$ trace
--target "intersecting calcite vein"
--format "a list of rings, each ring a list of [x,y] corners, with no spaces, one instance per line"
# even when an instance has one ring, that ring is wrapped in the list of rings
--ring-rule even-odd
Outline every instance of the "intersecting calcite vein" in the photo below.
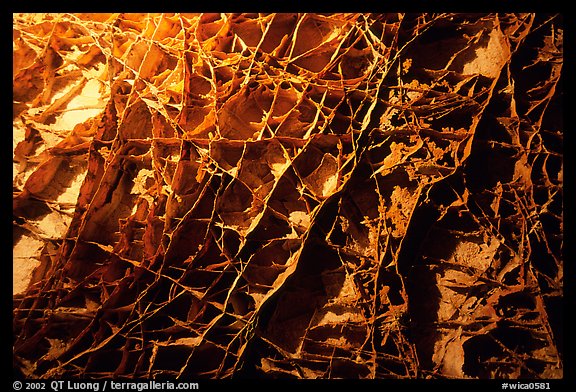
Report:
[[[562,21],[559,15],[510,14],[14,14],[14,368],[27,377],[380,378],[557,378],[562,376],[562,154]]]

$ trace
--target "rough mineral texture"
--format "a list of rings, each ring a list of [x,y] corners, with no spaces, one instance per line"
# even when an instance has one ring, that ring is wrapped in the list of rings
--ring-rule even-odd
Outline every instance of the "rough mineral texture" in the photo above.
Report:
[[[467,378],[561,378],[563,374],[562,330],[563,268],[563,140],[562,101],[563,30],[561,16],[550,14],[13,14],[13,160],[14,370],[28,378]]]

